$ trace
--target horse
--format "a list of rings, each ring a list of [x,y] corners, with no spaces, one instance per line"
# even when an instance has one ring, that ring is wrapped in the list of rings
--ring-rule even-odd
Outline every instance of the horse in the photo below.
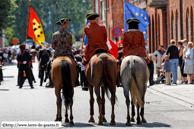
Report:
[[[120,74],[121,78],[121,80],[124,90],[124,95],[126,99],[127,113],[127,120],[126,125],[129,126],[131,125],[130,121],[133,122],[135,122],[134,118],[135,114],[135,110],[134,105],[136,105],[137,111],[137,124],[142,124],[142,122],[145,123],[147,122],[145,118],[144,117],[144,98],[147,87],[147,83],[149,78],[149,70],[146,61],[142,58],[138,56],[132,56],[132,55],[124,58],[121,64]],[[129,95],[129,89],[131,93],[132,102],[131,100],[132,110],[132,116],[130,120],[129,109],[130,104]],[[139,112],[139,108],[141,108],[141,111],[139,115]],[[141,114],[142,121],[140,120],[140,116]]]
[[[111,94],[111,101],[112,109],[111,120],[110,124],[112,125],[116,125],[115,120],[114,108],[116,97],[116,93],[115,95],[116,89],[117,69],[117,64],[116,59],[111,55],[112,54],[100,52],[94,55],[93,55],[86,67],[85,73],[88,81],[88,85],[90,96],[90,117],[89,122],[95,122],[94,117],[93,119],[94,111],[94,106],[93,108],[94,103],[93,90],[95,87],[95,92],[97,97],[97,101],[99,110],[99,117],[98,115],[99,120],[97,124],[98,125],[103,125],[103,122],[107,122],[105,116],[105,91],[107,95],[109,98],[109,91]]]
[[[57,98],[57,115],[55,121],[60,121],[62,120],[61,113],[62,100],[61,95],[61,89],[63,89],[63,96],[65,100],[65,105],[66,109],[65,116],[65,123],[69,123],[68,114],[68,107],[70,107],[70,125],[73,126],[74,124],[73,120],[72,107],[73,103],[74,87],[78,74],[76,70],[76,65],[74,60],[73,59],[66,56],[62,57],[59,57],[54,60],[52,64],[51,73],[51,77],[53,84],[55,88],[55,94]]]

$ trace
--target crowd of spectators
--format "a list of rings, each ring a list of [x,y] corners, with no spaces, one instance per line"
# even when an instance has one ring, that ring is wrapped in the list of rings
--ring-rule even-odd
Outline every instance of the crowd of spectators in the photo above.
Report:
[[[193,42],[187,42],[187,40],[186,39],[182,40],[176,42],[176,41],[172,39],[170,42],[171,43],[168,47],[167,50],[165,50],[163,45],[160,45],[158,50],[153,53],[152,55],[152,59],[156,61],[156,71],[159,77],[161,71],[166,72],[168,72],[168,74],[165,73],[166,77],[166,83],[168,85],[170,85],[169,81],[167,81],[171,77],[170,75],[172,72],[172,84],[177,84],[178,69],[178,65],[180,67],[181,79],[180,85],[181,84],[194,84],[194,46]],[[188,81],[189,78],[189,83]],[[170,68],[169,66],[170,64]],[[188,76],[188,80],[187,78]],[[162,67],[163,66],[165,67]]]

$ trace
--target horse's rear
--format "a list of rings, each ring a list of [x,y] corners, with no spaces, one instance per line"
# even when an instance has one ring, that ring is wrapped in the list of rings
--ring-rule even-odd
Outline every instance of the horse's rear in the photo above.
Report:
[[[77,76],[76,65],[72,58],[66,57],[59,57],[55,59],[52,64],[51,76],[53,84],[55,87],[55,94],[57,98],[57,115],[55,121],[60,121],[62,120],[61,113],[62,100],[60,91],[63,89],[63,94],[65,101],[66,112],[65,115],[66,118],[65,121],[67,123],[69,122],[67,110],[69,105],[70,107],[70,125],[74,125],[73,120],[72,110],[73,100],[74,88],[73,90],[78,74]]]
[[[114,107],[116,95],[115,94],[116,90],[117,68],[117,64],[116,60],[111,54],[105,53],[97,53],[99,54],[95,54],[90,60],[86,68],[86,73],[87,79],[89,83],[88,88],[89,86],[90,98],[90,118],[89,122],[94,122],[94,117],[93,119],[94,111],[93,106],[94,102],[93,91],[93,87],[95,87],[95,92],[97,97],[97,101],[99,108],[99,118],[98,125],[102,125],[104,121],[105,122],[106,122],[105,113],[105,100],[104,95],[105,97],[105,91],[107,94],[109,90],[111,94],[111,96],[112,112],[110,125],[111,124],[114,125],[115,123]]]
[[[139,107],[141,107],[141,112],[140,114],[142,118],[142,122],[144,122],[145,124],[146,121],[144,117],[144,98],[147,86],[147,84],[149,77],[149,70],[146,62],[143,58],[136,56],[127,56],[129,57],[125,57],[123,61],[122,61],[120,73],[121,77],[121,81],[124,89],[124,94],[126,99],[127,111],[127,121],[126,125],[131,125],[129,121],[134,122],[135,111],[134,110],[134,104],[136,105],[137,109],[137,123],[140,124],[141,124],[141,122],[139,114]],[[132,116],[130,121],[129,108],[130,104],[129,95],[129,89],[131,93],[132,103]]]

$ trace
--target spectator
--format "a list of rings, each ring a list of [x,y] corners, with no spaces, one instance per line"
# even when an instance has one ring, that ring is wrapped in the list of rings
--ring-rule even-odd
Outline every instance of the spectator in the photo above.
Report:
[[[49,43],[47,43],[46,45],[46,49],[47,47],[50,51],[51,52],[54,50],[51,48]]]
[[[183,49],[184,51],[183,42],[182,41],[178,41],[179,57],[179,65],[182,78],[181,84],[185,83],[184,78],[185,75],[184,74],[182,66],[183,62]]]
[[[152,56],[153,59],[156,60],[156,71],[158,75],[159,78],[161,66],[161,63],[162,65],[164,58],[165,60],[166,52],[163,45],[160,45],[158,50],[155,51]]]
[[[194,71],[194,65],[193,67],[194,63],[194,53],[193,44],[194,43],[190,42],[188,44],[188,49],[185,55],[184,54],[185,62],[184,73],[186,73],[190,78],[190,84],[194,84],[192,83]]]
[[[33,41],[31,48],[31,49],[35,49],[36,47],[35,48],[35,43]]]
[[[177,70],[179,62],[179,53],[178,49],[175,45],[175,40],[172,39],[171,42],[171,44],[168,48],[166,54],[169,55],[170,54],[169,58],[171,63],[171,68],[173,79],[173,83],[171,84],[177,84]]]
[[[8,61],[10,65],[12,63],[12,59],[11,55],[12,55],[10,48],[7,49],[8,53],[7,51],[8,57]]]
[[[183,57],[181,70],[183,71],[183,77],[182,78],[185,84],[189,83],[188,82],[187,78],[187,74],[184,73],[185,59],[184,57],[188,49],[188,44],[186,39],[184,39],[182,40],[184,48],[183,51],[183,56],[181,57]]]
[[[171,73],[171,62],[169,61],[169,57],[167,54],[165,57],[164,68],[163,69],[165,73],[166,83],[166,85],[171,85],[171,75],[170,77]]]

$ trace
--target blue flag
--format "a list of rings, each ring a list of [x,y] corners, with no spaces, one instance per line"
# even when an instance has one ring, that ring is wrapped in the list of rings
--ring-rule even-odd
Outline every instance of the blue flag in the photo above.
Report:
[[[88,42],[88,37],[89,36],[85,35],[84,40],[84,46],[86,46]],[[86,21],[86,27],[89,23],[88,18]]]
[[[124,6],[124,23],[125,21],[124,25],[125,23],[124,27],[124,31],[127,31],[128,29],[128,24],[126,24],[126,21],[130,18],[134,17],[140,20],[142,22],[139,25],[140,32],[141,31],[143,32],[145,41],[146,41],[147,33],[147,28],[149,25],[150,24],[149,19],[147,12],[142,9],[139,8],[125,1]]]

